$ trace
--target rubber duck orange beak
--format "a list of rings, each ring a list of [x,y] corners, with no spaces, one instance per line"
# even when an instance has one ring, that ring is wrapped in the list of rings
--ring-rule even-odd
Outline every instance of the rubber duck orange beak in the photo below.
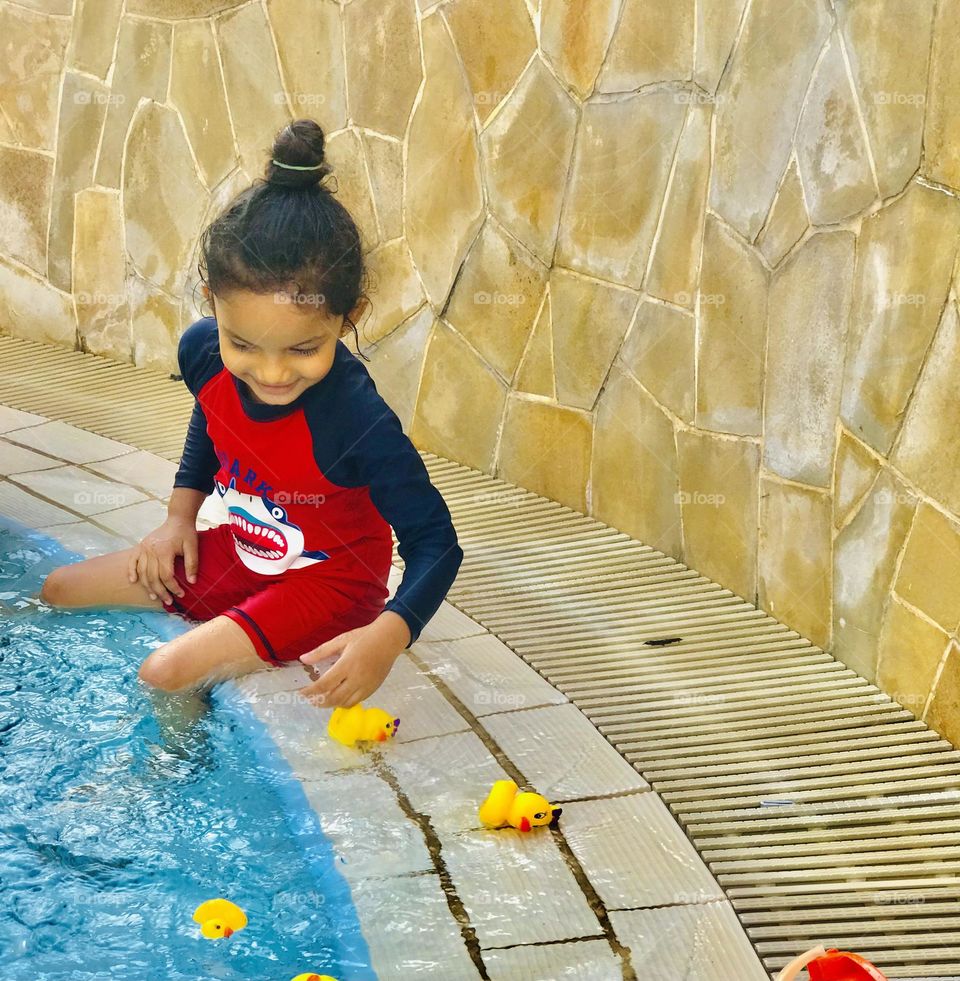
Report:
[[[377,741],[386,741],[387,736],[384,730],[379,730],[376,737]]]
[[[524,816],[521,820],[519,828],[522,832],[527,832],[531,829],[531,825],[529,820]]]
[[[224,937],[228,938],[234,933],[233,929],[228,926],[224,928]]]

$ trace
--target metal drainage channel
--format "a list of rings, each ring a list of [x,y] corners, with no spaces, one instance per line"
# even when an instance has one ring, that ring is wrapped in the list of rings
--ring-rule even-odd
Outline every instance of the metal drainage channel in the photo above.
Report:
[[[424,453],[427,469],[451,510],[466,558],[448,599],[506,643],[574,702],[663,798],[725,891],[771,976],[796,954],[820,942],[861,953],[894,978],[960,976],[960,752],[884,693],[804,638],[736,595],[651,547],[568,508],[461,465]]]
[[[448,502],[466,557],[449,599],[506,643],[574,702],[663,798],[724,889],[771,975],[797,953],[819,942],[857,951],[881,965],[889,978],[960,978],[960,753],[893,700],[817,647],[731,592],[663,554],[571,509],[464,466],[423,453],[431,478]],[[161,372],[19,338],[0,335],[0,403],[59,420],[178,461],[193,399],[182,383]]]

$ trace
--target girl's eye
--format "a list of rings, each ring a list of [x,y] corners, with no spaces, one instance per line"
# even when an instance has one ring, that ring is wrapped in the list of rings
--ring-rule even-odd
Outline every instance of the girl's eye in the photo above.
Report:
[[[249,350],[249,346],[241,344],[231,339],[230,342],[235,349],[241,351],[245,351]]]
[[[311,349],[291,349],[295,354],[304,355],[311,355],[315,353],[319,349],[315,347]]]

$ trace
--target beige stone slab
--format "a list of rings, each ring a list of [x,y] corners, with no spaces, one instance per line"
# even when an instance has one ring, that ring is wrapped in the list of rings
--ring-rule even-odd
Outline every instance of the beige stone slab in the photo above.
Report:
[[[392,745],[386,761],[415,810],[429,815],[433,828],[439,832],[456,832],[479,827],[478,810],[494,781],[508,777],[477,735],[471,732],[464,732]]]
[[[317,120],[326,132],[336,131],[346,125],[346,99],[341,8],[335,3],[318,3],[314,0],[268,0],[267,9],[295,118],[307,116]]]
[[[670,555],[679,555],[682,549],[678,462],[673,423],[658,403],[615,363],[598,403],[592,463],[592,514],[600,520]]]
[[[710,195],[710,206],[750,241],[754,240],[768,213],[781,176],[792,153],[794,133],[812,70],[831,27],[831,13],[825,3],[789,5],[750,4],[745,24],[718,91],[715,132],[714,162]]]
[[[96,520],[116,534],[134,544],[164,523],[167,517],[167,508],[161,503],[150,499],[140,503],[101,513],[96,516]]]
[[[557,704],[567,701],[566,696],[559,692],[501,641],[491,634],[482,634],[457,640],[415,644],[414,652],[468,709],[474,716],[483,717],[494,713],[546,704]]]
[[[653,793],[640,793],[622,797],[565,804],[560,821],[560,828],[608,910],[650,906],[702,903],[725,898],[722,890],[660,797]]]
[[[635,318],[619,352],[618,358],[657,400],[662,405],[687,423],[693,423],[695,407],[696,385],[695,381],[696,361],[696,320],[691,314],[646,299],[638,306]]]
[[[584,513],[587,509],[586,490],[590,470],[592,446],[592,432],[589,415],[565,407],[512,395],[508,399],[500,445],[498,477]],[[563,446],[563,456],[557,456],[556,449]]]
[[[512,379],[519,364],[540,306],[547,278],[548,269],[523,247],[519,245],[492,219],[487,219],[470,251],[460,272],[445,314],[447,320],[484,358],[506,380]]]
[[[428,296],[437,310],[442,309],[461,264],[483,221],[483,199],[478,140],[474,122],[473,103],[456,49],[438,13],[420,22],[426,78],[409,126],[404,192],[404,223],[407,240]],[[347,9],[348,24],[360,6],[370,9],[372,4],[355,0]],[[370,84],[383,89],[383,77],[364,70]],[[375,9],[407,7],[394,1],[387,4],[379,0]]]
[[[127,445],[78,428],[57,420],[17,430],[8,430],[5,435],[6,440],[30,447],[72,463],[84,464],[103,460],[132,452],[132,448]]]
[[[960,429],[960,403],[953,396],[953,367],[960,356],[960,317],[955,303],[948,302],[922,372],[907,410],[900,436],[890,457],[891,462],[924,491],[953,513],[960,513],[960,483],[955,479],[960,467],[960,441],[956,438]]]
[[[900,602],[896,596],[892,596],[884,611],[883,624],[878,641],[877,683],[883,690],[918,717],[922,716],[938,668],[949,646],[949,638],[946,632],[931,624]]]
[[[655,979],[683,979],[687,981],[769,981],[769,975],[755,953],[730,904],[723,902],[611,913],[611,921],[619,938],[630,950],[632,962],[640,977]]]
[[[257,717],[268,727],[277,747],[299,779],[304,780],[318,779],[328,773],[345,770],[370,769],[380,749],[369,750],[365,748],[344,746],[327,736],[327,726],[333,709],[319,708],[298,693],[298,688],[287,690],[257,692],[260,686],[268,687],[270,682],[264,681],[250,682],[244,693]]]
[[[131,121],[142,97],[159,103],[165,101],[170,71],[172,29],[169,24],[137,18],[121,17],[106,115],[98,153],[95,184],[119,189],[125,149]],[[173,160],[163,152],[164,163],[171,165]],[[168,219],[175,220],[174,214],[168,214]]]
[[[835,6],[839,26],[843,34],[847,56],[872,149],[881,196],[886,198],[901,190],[920,164],[934,4],[933,0],[874,0],[867,4],[849,0],[840,0]],[[893,37],[889,31],[890,17],[895,17],[899,28]]]
[[[537,48],[537,37],[531,17],[522,0],[501,0],[497,5],[481,0],[460,0],[445,11],[445,19],[456,41],[473,96],[481,126],[515,84],[518,77]]]
[[[526,778],[531,788],[544,795],[552,803],[584,797],[649,790],[649,784],[606,740],[574,704],[563,704],[487,716],[483,720],[483,725]]]
[[[173,487],[173,481],[178,465],[146,451],[136,451],[121,456],[91,464],[90,469],[119,481],[141,488],[154,496],[165,498],[169,496]]]
[[[762,430],[762,407],[767,319],[768,276],[756,252],[713,216],[708,214],[705,226],[701,275],[698,335],[697,400],[696,424],[702,428],[741,435],[759,435]]]
[[[960,8],[956,4],[944,3],[938,5],[934,30],[929,83],[927,91],[929,101],[925,116],[924,147],[924,172],[933,179],[956,189],[960,188],[960,56],[954,42],[960,32]]]
[[[812,489],[760,478],[760,519],[758,555],[758,602],[761,608],[823,649],[830,648],[832,563],[831,558],[832,512],[830,496]]]
[[[5,254],[26,264],[41,276],[46,276],[46,254],[50,196],[52,192],[54,161],[43,154],[20,148],[0,147],[0,194],[4,203],[4,219],[0,226],[0,248]]]
[[[361,878],[397,876],[415,872],[434,872],[434,864],[418,824],[402,810],[392,789],[383,778],[373,772],[354,770],[319,776],[304,782],[303,789],[308,801],[318,817],[324,834],[340,860],[350,867],[351,882]]]
[[[264,665],[263,669],[237,678],[233,682],[250,701],[267,700],[278,692],[293,692],[310,683],[312,679],[307,667],[298,661],[293,661],[279,667]]]
[[[921,501],[901,560],[894,586],[900,596],[926,614],[948,632],[953,633],[960,622],[960,527],[957,522],[925,502]]]
[[[562,215],[555,259],[556,264],[611,282],[637,288],[641,286],[660,212],[673,157],[687,110],[672,90],[646,89],[640,93],[612,102],[591,102],[583,107]],[[599,317],[593,327],[600,327]]]
[[[504,949],[484,951],[483,958],[492,981],[559,981],[564,978],[573,981],[620,981],[622,974],[621,962],[605,940],[587,940],[547,945],[520,945]]]
[[[516,89],[482,133],[481,142],[490,208],[505,227],[545,263],[551,263],[557,236],[566,177],[573,151],[577,114],[574,102],[539,58],[534,58],[522,76]]]
[[[344,8],[345,45],[348,55],[346,67],[350,117],[358,125],[402,140],[422,76],[416,12],[412,4],[399,0],[355,0]],[[371,63],[378,66],[376,73],[369,70]]]
[[[0,405],[0,432],[4,433],[29,426],[40,425],[48,421],[46,417],[16,409],[6,405]]]
[[[685,564],[726,587],[750,602],[754,602],[756,586],[757,512],[760,447],[755,443],[744,440],[729,440],[690,430],[677,433],[681,480],[681,506],[684,528],[684,560]]]
[[[31,528],[41,526],[76,522],[78,516],[46,502],[6,480],[0,480],[0,514]]]
[[[361,136],[365,150],[367,166],[374,202],[377,211],[382,241],[389,241],[402,235],[403,144],[399,141],[368,132],[362,132]]]
[[[265,9],[259,4],[246,4],[217,18],[216,27],[228,105],[238,146],[242,170],[252,178],[261,176],[267,161],[267,155],[277,132],[293,119],[302,117],[304,113],[299,112],[293,117],[286,102],[270,26]]]
[[[541,0],[540,17],[540,40],[543,53],[566,84],[582,101],[591,94],[606,53],[614,34],[622,4],[613,0],[601,0],[572,9],[566,0]]]
[[[848,520],[876,478],[879,471],[880,464],[875,455],[871,454],[861,442],[841,428],[836,451],[833,485],[834,527],[839,528]]]
[[[801,238],[809,223],[796,159],[792,158],[783,176],[777,195],[757,244],[769,264],[775,267]]]
[[[105,79],[110,68],[116,42],[123,0],[77,0],[74,12],[71,38],[67,54],[67,64],[72,68],[76,68]]]
[[[71,297],[28,268],[0,256],[0,321],[6,334],[73,350],[76,340],[76,315]]]
[[[856,515],[838,534],[834,544],[833,654],[848,666],[870,681],[876,678],[877,644],[882,621],[882,612],[887,599],[898,557],[912,521],[917,499],[892,471],[885,468],[881,472]]]
[[[19,446],[6,440],[0,439],[0,475],[8,476],[30,471],[53,468],[62,466],[61,461],[34,452],[24,447]]]
[[[848,429],[883,455],[889,452],[896,437],[947,298],[960,239],[960,202],[955,197],[914,182],[905,194],[863,222],[859,238],[842,403],[842,418]],[[943,242],[943,248],[930,249],[931,241]]]
[[[405,432],[409,432],[413,420],[420,377],[420,370],[435,321],[435,314],[430,306],[424,303],[420,310],[381,340],[371,353],[367,347],[364,351],[371,359],[371,363],[365,365],[380,394],[397,415]],[[360,330],[361,346],[366,339],[366,331]]]
[[[400,878],[370,878],[351,885],[354,902],[377,976],[382,978],[401,977],[433,978],[439,981],[478,981],[480,975],[468,954],[458,925],[448,905],[437,875],[414,875]]]
[[[79,555],[84,559],[123,550],[129,547],[128,543],[120,538],[106,533],[84,521],[73,522],[73,523],[41,527],[36,530],[60,543],[66,549]]]
[[[828,40],[826,50],[815,73],[798,125],[796,140],[797,160],[812,223],[816,225],[835,223],[860,212],[872,202],[877,194],[862,133],[856,98],[848,77],[840,44],[835,35]]]
[[[147,501],[146,495],[127,485],[100,478],[74,466],[65,466],[57,468],[26,472],[17,475],[16,481],[35,493],[43,496],[73,511],[86,515],[95,515]]]
[[[613,360],[627,332],[638,304],[638,296],[632,291],[614,287],[609,284],[576,276],[563,269],[554,268],[550,278],[553,354],[558,401],[563,405],[589,410],[593,408]]]
[[[172,46],[170,100],[178,109],[206,186],[213,188],[233,169],[237,161],[224,84],[212,23],[205,21],[186,21],[175,26]]]
[[[692,75],[695,9],[694,0],[685,0],[665,5],[651,5],[642,0],[624,0],[618,23],[597,82],[597,92],[630,92],[644,85],[667,80],[684,80]]]
[[[469,724],[438,690],[427,674],[421,673],[406,654],[401,653],[381,687],[367,700],[366,704],[379,706],[402,721],[391,745],[465,730],[469,729]]]
[[[65,51],[70,37],[71,19],[46,16],[53,11],[70,14],[73,0],[34,0],[27,4],[4,4],[0,11],[0,30],[5,43],[5,57],[0,60],[0,88],[3,92],[4,122],[9,124],[9,142],[36,149],[50,150],[54,148],[57,131],[57,118],[61,76],[64,66]],[[24,9],[27,5],[37,7],[36,12]]]
[[[499,830],[481,830],[452,835],[441,835],[441,854],[482,947],[501,947],[521,943],[539,943],[593,936],[600,933],[599,924],[549,831],[543,830],[527,833],[508,828]]]
[[[948,651],[944,658],[943,666],[933,693],[933,697],[924,718],[928,725],[956,746],[960,741],[960,666],[960,648],[954,638],[950,644]]]
[[[507,394],[507,386],[461,337],[441,321],[437,322],[426,351],[415,415],[409,435],[417,447],[486,472],[493,470],[495,449]]]
[[[432,619],[424,626],[419,638],[419,642],[427,642],[453,640],[478,634],[487,633],[486,629],[448,602],[444,601]]]
[[[855,255],[856,236],[846,231],[819,233],[809,238],[773,276],[769,295],[764,399],[763,408],[764,423],[763,464],[781,476],[800,482],[825,488],[831,484],[836,421],[840,408]]]
[[[399,238],[371,251],[366,258],[369,271],[377,283],[377,298],[370,316],[359,325],[361,343],[376,343],[388,336],[423,307],[426,299],[422,281],[413,263],[409,248],[404,239]],[[412,371],[414,382],[418,379],[418,372]],[[424,313],[433,313],[429,308]]]
[[[715,93],[722,73],[728,61],[747,0],[702,0],[697,5],[696,47],[694,79],[707,93]]]

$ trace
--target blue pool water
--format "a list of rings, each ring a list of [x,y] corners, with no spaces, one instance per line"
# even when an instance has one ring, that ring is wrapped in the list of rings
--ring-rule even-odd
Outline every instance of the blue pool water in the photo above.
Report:
[[[167,747],[136,671],[148,652],[189,625],[168,613],[130,610],[56,610],[29,603],[49,570],[80,558],[51,539],[0,517],[0,977],[5,981],[201,981],[212,978],[287,981],[303,971],[327,973],[346,981],[375,978],[345,882],[302,791],[263,728],[228,683],[213,690],[211,706],[174,751]],[[246,910],[249,925],[227,940],[203,940],[191,913],[203,901],[222,895]]]

